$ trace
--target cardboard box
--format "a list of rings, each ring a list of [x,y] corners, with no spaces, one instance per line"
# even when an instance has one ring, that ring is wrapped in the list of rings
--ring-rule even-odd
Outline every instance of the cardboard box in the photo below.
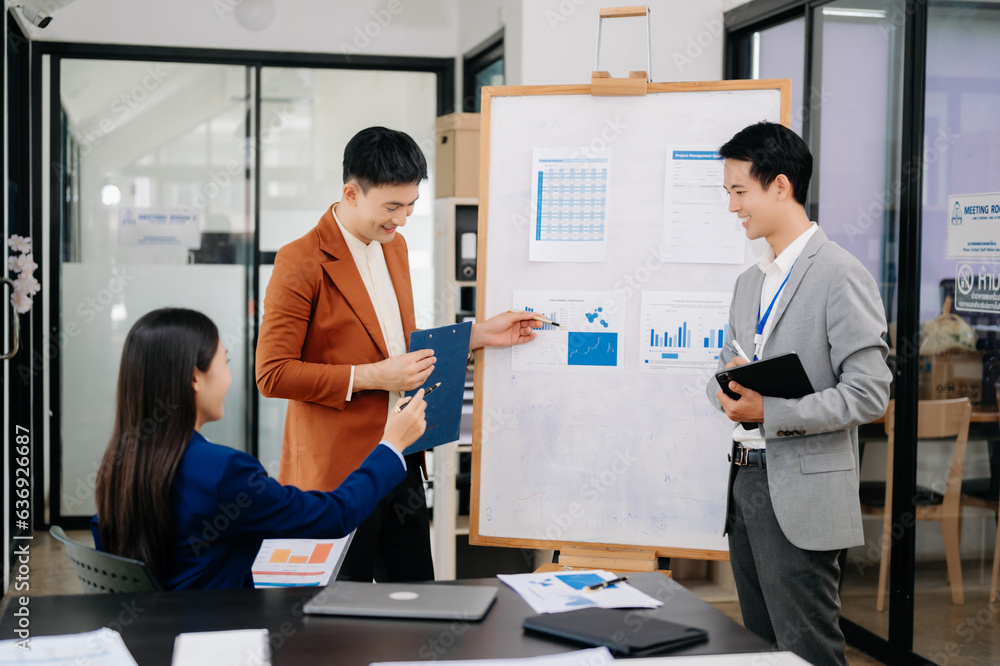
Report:
[[[919,398],[925,400],[938,400],[968,397],[974,404],[982,401],[983,351],[953,351],[940,354],[920,357],[921,366]]]
[[[454,113],[436,118],[436,183],[435,194],[436,198],[451,197],[478,197],[480,149],[480,113]]]

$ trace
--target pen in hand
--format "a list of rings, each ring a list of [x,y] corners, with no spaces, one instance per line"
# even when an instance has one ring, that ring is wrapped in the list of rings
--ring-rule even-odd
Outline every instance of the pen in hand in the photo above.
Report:
[[[540,315],[536,315],[532,317],[533,320],[538,321],[544,324],[548,324],[559,327],[562,327],[562,324],[546,318]],[[520,314],[526,311],[510,308],[508,311],[509,313]]]
[[[407,396],[401,403],[395,407],[394,412],[398,414],[412,398],[412,396]],[[424,393],[424,398],[428,395],[433,391],[441,386],[442,383],[440,381],[427,388]]]
[[[749,362],[751,361],[739,344],[737,340],[731,340],[731,344],[740,357]]]
[[[628,576],[623,576],[606,581],[603,581],[600,583],[588,586],[584,589],[589,592],[599,590],[621,582],[628,582]]]

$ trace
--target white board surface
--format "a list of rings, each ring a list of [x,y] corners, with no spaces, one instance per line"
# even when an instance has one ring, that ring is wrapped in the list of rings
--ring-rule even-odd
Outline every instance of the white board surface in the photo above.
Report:
[[[473,542],[542,547],[563,543],[608,544],[656,548],[662,555],[679,550],[726,551],[723,527],[732,423],[709,406],[704,390],[710,370],[639,371],[642,291],[729,294],[738,275],[755,261],[763,245],[746,243],[743,263],[688,263],[671,260],[670,247],[664,246],[665,190],[668,150],[717,148],[749,123],[781,120],[783,81],[771,81],[754,90],[703,90],[651,93],[641,97],[594,97],[588,94],[536,94],[531,87],[491,89],[482,129],[488,154],[488,186],[480,200],[480,264],[478,319],[510,309],[516,292],[605,292],[602,313],[620,327],[625,360],[618,372],[513,371],[511,349],[488,349],[478,357],[472,535]],[[582,154],[611,155],[607,203],[607,260],[603,262],[529,262],[529,234],[534,234],[532,154],[538,148],[579,148]]]

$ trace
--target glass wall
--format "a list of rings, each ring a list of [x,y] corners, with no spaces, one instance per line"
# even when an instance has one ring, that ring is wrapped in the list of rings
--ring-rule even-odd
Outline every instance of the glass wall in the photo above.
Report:
[[[249,370],[248,278],[253,216],[249,207],[251,175],[246,151],[252,95],[246,67],[148,62],[61,59],[59,96],[63,113],[64,160],[52,168],[69,199],[64,215],[62,237],[53,244],[60,248],[59,399],[61,458],[60,515],[67,516],[92,515],[95,473],[111,433],[117,375],[124,338],[137,319],[153,309],[168,306],[190,307],[208,314],[218,326],[231,361],[234,388],[227,394],[227,419],[205,426],[204,435],[219,443],[240,447],[247,441],[247,402],[244,390]]]
[[[434,298],[432,256],[434,234],[433,217],[437,77],[432,73],[377,71],[363,71],[264,67],[261,74],[261,127],[260,282],[261,308],[277,250],[308,232],[342,193],[343,149],[354,134],[368,126],[381,125],[409,133],[423,150],[429,169],[429,179],[422,182],[414,211],[401,233],[407,242],[417,328],[433,327]],[[286,400],[259,397],[259,458],[273,475],[278,471]]]
[[[994,662],[1000,652],[1000,604],[989,602],[990,569],[995,557],[1000,455],[996,393],[998,376],[997,341],[1000,324],[1000,217],[992,208],[1000,203],[1000,3],[934,2],[928,9],[926,95],[924,126],[921,281],[920,290],[921,413],[929,409],[924,400],[967,397],[971,400],[972,422],[963,462],[954,460],[962,451],[951,441],[920,441],[917,446],[918,496],[933,493],[940,506],[922,515],[938,519],[916,521],[916,577],[914,589],[914,651],[940,664]],[[995,193],[984,197],[968,197],[980,193]],[[973,212],[986,205],[987,214]],[[942,318],[945,307],[952,314]]]
[[[775,18],[767,2],[753,3],[730,16],[731,76],[788,77],[795,81],[801,67],[798,43],[810,56],[803,128],[816,159],[810,209],[829,236],[861,260],[881,285],[890,331],[890,366],[899,353],[919,353],[918,439],[894,442],[894,455],[915,457],[916,493],[902,512],[915,534],[913,651],[939,664],[992,663],[1000,649],[1000,606],[989,602],[990,573],[996,557],[997,498],[1000,490],[1000,425],[997,409],[1000,312],[1000,217],[991,206],[1000,206],[1000,194],[978,198],[969,196],[1000,191],[1000,2],[959,2],[906,3],[896,0],[840,0],[802,3]],[[888,553],[901,536],[900,525],[889,525],[887,540],[883,541],[887,472],[890,467],[885,423],[862,426],[861,491],[865,544],[846,553],[841,595],[843,612],[853,636],[880,650],[887,646],[856,630],[858,626],[885,640],[889,637],[889,593],[894,587],[908,593],[909,580],[888,580]],[[912,89],[903,92],[905,28],[922,24],[926,12],[926,69],[916,71],[926,88],[922,153],[902,162],[904,104],[920,104]],[[915,340],[896,341],[897,277],[910,262],[920,262],[920,334]],[[922,188],[920,256],[899,257],[900,206],[912,174],[918,174]],[[965,449],[952,437],[936,437],[945,419],[928,400],[964,398],[970,401],[971,420]],[[909,646],[894,645],[887,658],[900,659]],[[908,640],[905,632],[894,623],[893,635]],[[795,12],[801,11],[812,28],[807,31]],[[880,578],[886,595],[879,609]],[[902,613],[891,622],[910,622]]]

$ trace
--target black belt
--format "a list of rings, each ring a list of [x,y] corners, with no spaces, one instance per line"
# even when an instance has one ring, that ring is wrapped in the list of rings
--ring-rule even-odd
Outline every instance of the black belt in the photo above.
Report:
[[[734,465],[741,466],[752,466],[766,469],[766,449],[754,448],[747,448],[737,444],[735,448],[735,459],[730,456],[731,461]]]

